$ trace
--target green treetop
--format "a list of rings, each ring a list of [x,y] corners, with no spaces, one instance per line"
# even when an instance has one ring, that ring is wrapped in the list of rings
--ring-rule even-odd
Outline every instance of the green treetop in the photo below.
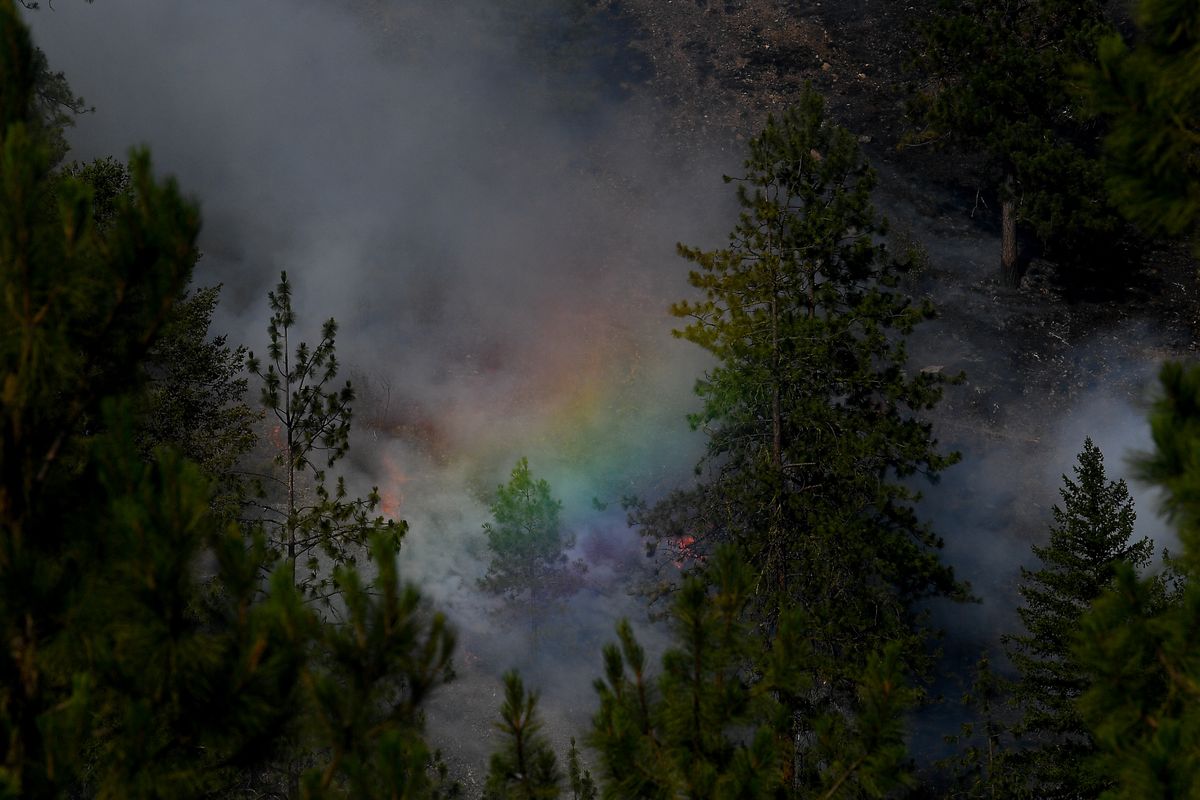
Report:
[[[210,325],[219,297],[219,287],[202,287],[193,289],[177,301],[159,339],[150,350],[145,364],[148,380],[138,413],[138,444],[148,454],[157,446],[170,445],[199,466],[214,484],[213,508],[223,519],[232,520],[241,516],[245,494],[240,466],[257,441],[254,428],[258,418],[246,402],[247,381],[244,375],[245,348],[228,345],[226,335],[211,335]]]
[[[371,593],[344,567],[333,578],[344,591],[348,626],[325,625],[303,602],[287,571],[277,570],[264,592],[263,575],[274,560],[260,537],[250,538],[211,512],[209,487],[198,468],[167,447],[141,452],[135,414],[152,352],[187,282],[194,263],[199,214],[170,181],[156,182],[144,153],[130,159],[128,192],[119,192],[104,225],[97,212],[96,183],[50,172],[54,152],[31,115],[32,46],[12,0],[0,0],[0,630],[0,798],[196,798],[235,795],[243,777],[270,758],[298,716],[311,722],[313,752],[324,755],[302,782],[311,797],[430,797],[419,705],[443,676],[452,641],[443,622],[396,585],[394,542],[377,535],[372,544],[380,575]],[[214,576],[223,591],[206,592],[200,572]]]
[[[1139,32],[1132,48],[1115,35],[1099,42],[1098,66],[1085,73],[1093,110],[1103,115],[1111,130],[1105,141],[1108,164],[1108,188],[1123,213],[1151,232],[1173,235],[1189,233],[1200,238],[1200,5],[1192,0],[1142,0],[1135,6]]]
[[[560,516],[562,503],[553,498],[548,481],[532,477],[527,459],[521,458],[513,469],[508,483],[498,486],[491,507],[493,521],[484,524],[488,548],[492,555],[487,574],[480,581],[481,587],[515,601],[524,600],[531,626],[536,634],[538,620],[548,602],[574,593],[586,568],[582,561],[570,562],[566,552],[574,543],[574,537],[563,530]]]
[[[1200,622],[1200,366],[1169,362],[1160,369],[1159,397],[1149,413],[1153,450],[1138,462],[1141,479],[1162,491],[1164,511],[1174,524],[1183,552],[1172,560],[1174,591],[1165,593],[1161,576],[1140,579],[1131,565],[1117,565],[1113,589],[1100,597],[1082,620],[1073,653],[1092,681],[1077,706],[1099,750],[1093,769],[1112,784],[1104,796],[1109,800],[1192,798],[1200,795],[1200,654],[1196,636]],[[1127,212],[1168,232],[1181,232],[1196,225],[1200,184],[1196,166],[1196,92],[1200,63],[1195,51],[1200,37],[1200,6],[1193,0],[1150,0],[1137,8],[1143,36],[1131,52],[1110,39],[1100,49],[1101,71],[1092,75],[1094,98],[1112,120],[1113,135],[1109,142],[1115,193]]]
[[[760,577],[755,582],[754,610],[768,636],[785,610],[799,605],[813,622],[806,632],[817,651],[828,656],[829,681],[854,674],[882,641],[904,640],[907,658],[923,649],[914,603],[929,596],[962,596],[963,588],[937,557],[941,542],[912,510],[918,495],[908,478],[919,473],[933,478],[957,457],[938,454],[928,425],[916,416],[939,401],[944,379],[939,373],[908,371],[904,336],[933,311],[896,291],[897,266],[879,240],[882,227],[869,201],[875,179],[851,134],[825,119],[822,99],[810,90],[795,109],[774,120],[751,142],[737,194],[742,209],[727,246],[710,252],[680,245],[680,253],[697,267],[688,277],[702,297],[675,305],[672,312],[689,323],[675,334],[701,346],[718,360],[695,385],[704,407],[690,421],[709,437],[706,482],[648,508],[634,508],[633,520],[667,549],[688,545],[687,554],[701,556],[730,541]],[[838,685],[851,692],[851,680]]]
[[[1172,564],[1180,571],[1181,585],[1175,594],[1165,594],[1160,576],[1139,578],[1131,564],[1116,564],[1113,588],[1099,598],[1081,621],[1073,655],[1090,680],[1077,706],[1099,751],[1090,766],[1112,786],[1102,797],[1111,800],[1195,798],[1200,792],[1200,653],[1195,632],[1200,629],[1200,454],[1200,368],[1168,362],[1161,371],[1161,397],[1155,402],[1150,418],[1154,449],[1139,462],[1141,477],[1163,491],[1165,509],[1175,524],[1184,551]]]
[[[309,600],[330,606],[336,591],[332,574],[338,565],[354,564],[374,532],[386,532],[398,544],[408,525],[373,515],[380,501],[376,487],[364,498],[350,498],[343,477],[338,477],[331,491],[325,473],[348,453],[354,391],[349,381],[339,388],[333,388],[338,372],[335,320],[329,319],[322,327],[320,341],[313,347],[302,341],[293,345],[297,316],[293,308],[291,286],[284,272],[269,298],[272,315],[268,323],[269,344],[266,365],[251,353],[247,362],[249,371],[262,381],[260,404],[276,425],[269,438],[276,449],[273,461],[278,470],[260,485],[262,523],[277,555],[286,559],[293,578]]]
[[[243,374],[246,348],[229,346],[226,335],[212,335],[210,329],[221,287],[199,287],[182,294],[172,306],[162,328],[143,361],[144,384],[137,411],[137,441],[148,458],[156,447],[169,444],[199,466],[218,488],[212,504],[227,519],[235,519],[241,510],[242,489],[237,467],[255,443],[254,428],[255,416],[245,401],[247,382]],[[111,156],[86,163],[72,163],[60,169],[58,179],[67,178],[83,182],[90,189],[93,222],[99,232],[107,231],[114,223],[121,200],[131,198],[132,184],[128,166]],[[199,252],[193,253],[193,263],[199,259]]]
[[[0,796],[34,798],[82,794],[103,797],[192,796],[213,783],[222,765],[253,757],[288,705],[301,650],[293,647],[286,609],[274,603],[253,611],[237,605],[246,598],[245,567],[254,560],[239,536],[231,537],[208,516],[206,487],[194,467],[166,451],[147,464],[133,445],[125,396],[137,390],[142,359],[157,338],[190,274],[200,218],[171,182],[153,181],[148,157],[137,154],[130,163],[130,191],[117,199],[109,225],[97,225],[89,183],[50,174],[53,153],[31,116],[33,48],[11,0],[0,2],[0,315],[0,623],[6,645],[0,662]],[[190,611],[200,600],[193,574],[202,550],[211,555],[230,588],[222,627],[201,626]],[[94,422],[98,433],[81,428],[84,419]]]
[[[562,794],[563,775],[553,750],[540,732],[541,724],[536,715],[537,694],[526,692],[518,673],[510,672],[504,675],[505,699],[500,712],[501,720],[496,726],[505,734],[505,742],[502,748],[492,755],[483,800],[557,800]]]
[[[898,647],[872,657],[859,676],[851,713],[823,711],[809,719],[810,736],[795,738],[792,718],[797,696],[808,696],[820,683],[802,632],[806,624],[800,612],[789,612],[768,648],[744,620],[755,578],[728,547],[713,555],[706,580],[690,577],[677,595],[671,618],[676,645],[663,656],[661,676],[656,680],[648,673],[645,653],[626,621],[618,625],[619,644],[604,648],[605,677],[595,683],[601,699],[588,742],[597,753],[601,796],[607,800],[690,798],[694,800],[881,797],[910,783],[901,717],[915,696],[902,680]]]
[[[1090,680],[1071,653],[1072,638],[1092,603],[1112,586],[1117,564],[1124,563],[1139,569],[1148,565],[1153,546],[1147,538],[1131,541],[1136,514],[1124,481],[1108,481],[1101,451],[1087,438],[1074,470],[1075,480],[1063,476],[1062,506],[1055,505],[1048,544],[1032,548],[1042,565],[1037,570],[1022,569],[1022,584],[1019,589],[1024,605],[1018,609],[1026,634],[1007,637],[1010,658],[1021,676],[1012,688],[1012,697],[1023,713],[1016,730],[1030,745],[1017,756],[1036,796],[1050,798],[1096,798],[1105,787],[1105,781],[1091,771],[1089,760],[1095,747],[1074,704],[1088,688]]]

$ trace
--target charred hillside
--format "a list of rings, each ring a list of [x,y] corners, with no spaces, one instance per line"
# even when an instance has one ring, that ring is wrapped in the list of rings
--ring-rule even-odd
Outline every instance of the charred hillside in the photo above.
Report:
[[[653,71],[630,94],[672,111],[660,135],[676,149],[715,147],[735,157],[767,116],[788,107],[810,81],[825,96],[831,116],[855,134],[880,175],[874,202],[891,222],[896,247],[916,242],[925,254],[908,278],[910,290],[933,298],[940,316],[912,341],[913,364],[966,375],[935,413],[940,438],[965,456],[926,497],[925,506],[946,538],[949,556],[985,600],[984,609],[947,643],[967,663],[980,642],[992,641],[1011,624],[1018,564],[1029,559],[1029,543],[1043,539],[1049,506],[1057,500],[1050,477],[1063,472],[1086,435],[1108,436],[1117,451],[1142,441],[1143,403],[1155,369],[1165,359],[1194,353],[1198,313],[1194,258],[1183,245],[1136,241],[1093,270],[1067,271],[1033,253],[1018,290],[1003,289],[999,280],[999,203],[981,179],[978,154],[929,146],[904,146],[912,124],[905,111],[916,79],[908,65],[921,40],[916,26],[937,4],[923,1],[858,0],[851,2],[613,0],[597,4],[605,14],[618,14],[638,32],[630,46],[645,55]]]

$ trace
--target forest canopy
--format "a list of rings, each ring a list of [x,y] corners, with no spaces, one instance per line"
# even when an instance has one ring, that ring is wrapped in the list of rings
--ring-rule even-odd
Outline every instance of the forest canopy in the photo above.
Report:
[[[935,416],[962,376],[912,363],[909,348],[939,310],[919,288],[919,253],[904,250],[874,206],[881,177],[812,84],[746,142],[724,246],[681,245],[674,336],[704,352],[688,420],[705,445],[692,481],[680,489],[635,485],[625,504],[646,559],[613,557],[583,519],[570,471],[553,484],[511,453],[499,485],[480,467],[469,478],[488,521],[463,529],[457,585],[426,591],[408,582],[442,528],[399,519],[416,506],[386,501],[359,449],[377,437],[422,430],[429,460],[452,435],[342,373],[338,320],[306,328],[314,297],[284,271],[267,297],[266,350],[256,356],[214,328],[221,287],[199,285],[201,209],[172,179],[158,176],[148,151],[67,164],[68,123],[87,107],[34,44],[17,2],[0,0],[0,626],[0,798],[539,798],[831,800],[835,798],[1191,798],[1200,794],[1200,652],[1194,634],[1200,624],[1200,366],[1167,361],[1148,415],[1152,447],[1136,463],[1138,481],[1158,492],[1179,547],[1157,559],[1152,541],[1138,534],[1133,494],[1090,436],[1054,487],[1059,495],[1022,568],[1002,649],[981,653],[954,729],[943,761],[914,751],[915,730],[949,681],[939,614],[977,600],[950,560],[922,501],[964,457],[937,442]],[[1029,1],[1002,12],[974,3],[948,10],[926,29],[939,89],[923,98],[930,130],[983,152],[1015,213],[1047,243],[1118,232],[1118,210],[1153,236],[1195,233],[1199,192],[1192,85],[1200,6],[1142,0],[1139,36],[1124,41],[1096,9]],[[499,666],[485,695],[494,727],[434,736],[429,711],[462,682],[479,680],[478,630],[450,623],[464,596],[493,609],[487,621],[526,653],[533,677]],[[561,694],[534,685],[559,670],[555,638],[586,646],[592,677],[568,688],[590,720],[566,737],[545,718]],[[509,19],[526,39],[564,30],[609,53],[589,4],[537,0]],[[985,44],[1021,68],[1019,93],[968,57]],[[1040,183],[1051,160],[1077,189],[1109,192],[1072,205]],[[569,609],[604,615],[607,643],[572,632]],[[451,749],[482,741],[491,754],[486,769]],[[612,614],[614,587],[633,604],[638,616]],[[430,485],[447,471],[395,478]],[[1106,129],[1073,118],[1086,105]],[[533,638],[503,614],[509,604]],[[499,369],[485,353],[471,368]]]

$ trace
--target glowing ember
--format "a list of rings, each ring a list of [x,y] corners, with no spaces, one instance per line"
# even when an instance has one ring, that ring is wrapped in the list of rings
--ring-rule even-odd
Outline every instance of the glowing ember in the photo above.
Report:
[[[674,541],[678,557],[673,563],[676,568],[682,570],[684,567],[684,563],[689,561],[700,562],[704,562],[704,557],[694,549],[696,538],[690,535],[685,535]]]
[[[380,506],[382,514],[388,517],[395,518],[404,502],[403,486],[408,483],[410,479],[389,455],[383,455],[383,466],[388,480],[380,490],[381,501]]]

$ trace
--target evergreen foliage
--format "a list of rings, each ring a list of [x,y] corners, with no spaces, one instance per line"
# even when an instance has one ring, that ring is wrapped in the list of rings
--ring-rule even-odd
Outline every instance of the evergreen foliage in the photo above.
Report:
[[[137,418],[149,356],[169,323],[194,264],[199,215],[170,182],[155,182],[147,156],[135,153],[128,170],[129,190],[116,193],[106,223],[97,209],[95,183],[51,172],[53,153],[30,115],[32,46],[11,0],[0,0],[0,628],[6,645],[0,655],[0,798],[198,798],[234,794],[245,775],[272,757],[298,715],[314,719],[312,751],[330,756],[303,782],[312,797],[435,797],[440,790],[425,779],[429,756],[420,739],[420,702],[441,679],[452,643],[443,623],[420,608],[415,593],[396,586],[394,541],[377,534],[373,547],[380,572],[375,593],[365,592],[356,574],[344,567],[334,575],[348,603],[348,627],[329,627],[307,608],[286,570],[276,570],[264,592],[262,577],[273,558],[262,537],[249,537],[212,514],[209,485],[198,467],[165,446],[144,457]],[[220,594],[204,590],[205,572],[220,582]]]
[[[304,678],[317,763],[305,775],[301,785],[305,799],[342,798],[350,799],[429,798],[440,786],[429,768],[434,758],[423,738],[422,704],[428,695],[448,678],[454,638],[441,615],[427,613],[415,588],[400,586],[396,565],[397,545],[387,531],[374,531],[369,544],[378,573],[369,589],[356,569],[343,563],[335,569],[333,581],[347,610],[344,624],[320,626],[319,656],[310,662]]]
[[[1012,287],[1020,280],[1016,236],[1018,222],[1027,224],[1050,255],[1084,265],[1100,256],[1120,232],[1119,219],[1107,200],[1099,151],[1099,127],[1083,118],[1071,73],[1078,62],[1096,63],[1096,43],[1113,29],[1106,20],[1103,0],[1020,0],[998,3],[987,0],[941,0],[938,13],[922,26],[922,44],[917,59],[928,80],[916,99],[914,110],[924,127],[917,141],[951,143],[986,155],[985,183],[1000,196],[1002,207],[1002,281]]]
[[[1010,685],[993,671],[989,657],[985,654],[977,663],[973,671],[970,690],[962,696],[962,705],[970,715],[969,721],[962,723],[958,735],[946,737],[947,743],[961,747],[955,757],[938,762],[937,766],[953,781],[953,788],[944,796],[958,800],[1015,800],[1028,797],[1026,781],[1020,768],[1015,765],[1013,757],[1011,727],[1004,718]]]
[[[1072,638],[1083,615],[1112,584],[1118,563],[1145,569],[1153,552],[1150,539],[1131,540],[1136,516],[1125,482],[1107,480],[1101,451],[1088,438],[1074,468],[1075,480],[1063,476],[1062,507],[1055,505],[1048,544],[1032,548],[1042,565],[1038,570],[1023,569],[1019,591],[1025,604],[1018,609],[1026,634],[1007,637],[1009,657],[1021,676],[1012,688],[1012,697],[1023,713],[1016,730],[1030,745],[1015,757],[1039,798],[1096,798],[1102,793],[1106,783],[1091,772],[1089,760],[1095,748],[1074,704],[1088,688],[1088,678],[1071,653]]]
[[[34,89],[32,97],[31,124],[38,129],[39,136],[49,149],[52,165],[57,165],[69,152],[69,145],[66,139],[66,129],[74,126],[74,116],[94,110],[87,107],[83,98],[75,95],[67,81],[64,73],[52,71],[44,52],[39,48],[34,48],[32,63],[34,75]]]
[[[916,696],[903,682],[899,648],[890,646],[871,658],[862,674],[853,714],[823,713],[811,720],[814,733],[798,751],[790,712],[796,697],[810,694],[816,682],[803,632],[805,622],[799,611],[787,614],[768,650],[744,619],[755,578],[728,547],[720,549],[710,561],[708,578],[690,577],[679,592],[671,617],[677,645],[664,656],[661,676],[655,681],[648,675],[645,653],[625,620],[617,626],[619,644],[604,648],[605,677],[595,683],[601,701],[588,742],[599,756],[601,796],[610,800],[644,798],[797,798],[880,797],[910,783],[901,718]]]
[[[510,671],[504,675],[505,699],[500,712],[501,721],[496,726],[506,735],[503,748],[492,755],[483,800],[556,800],[561,796],[563,776],[552,748],[540,733],[541,724],[536,714],[537,694],[526,691],[518,674]],[[573,761],[572,784],[581,785],[583,778],[577,775],[578,767],[577,761]]]
[[[1135,9],[1140,34],[1132,48],[1115,35],[1100,40],[1097,67],[1085,73],[1092,109],[1102,114],[1110,129],[1106,144],[1109,192],[1122,211],[1139,225],[1155,233],[1200,235],[1200,4],[1192,0],[1140,0]]]
[[[131,192],[118,199],[111,224],[103,231],[95,223],[89,185],[76,179],[51,177],[52,153],[29,118],[33,48],[10,0],[0,5],[0,287],[0,520],[0,624],[7,644],[0,658],[0,797],[55,797],[83,789],[100,797],[192,796],[213,782],[221,764],[237,762],[257,752],[288,705],[300,650],[291,647],[287,609],[274,602],[247,610],[244,577],[254,556],[237,537],[237,544],[207,515],[207,491],[195,468],[164,451],[149,465],[134,448],[127,404],[119,399],[138,383],[139,365],[190,275],[199,216],[170,183],[155,183],[145,154],[135,154],[130,167]],[[199,626],[189,609],[199,600],[192,577],[201,549],[210,551],[230,588],[223,628]],[[85,437],[79,427],[82,419],[96,420],[104,433]]]
[[[219,298],[220,286],[194,288],[176,302],[159,338],[149,350],[144,366],[148,379],[137,417],[139,448],[146,454],[159,446],[170,445],[199,467],[215,487],[210,504],[221,519],[236,520],[242,512],[245,492],[240,466],[258,441],[254,431],[257,416],[246,403],[247,381],[242,371],[246,355],[245,348],[229,346],[226,335],[211,336],[210,325]]]
[[[336,355],[336,321],[331,318],[322,326],[321,338],[313,348],[301,341],[291,350],[297,316],[291,303],[291,286],[284,271],[275,291],[268,293],[272,314],[268,326],[269,342],[266,365],[251,353],[247,360],[248,370],[262,381],[260,404],[276,425],[270,437],[277,450],[272,461],[279,471],[260,484],[262,523],[276,556],[286,559],[294,581],[308,600],[330,607],[337,591],[333,574],[339,565],[354,564],[374,533],[383,531],[398,545],[408,526],[373,514],[381,501],[375,487],[366,498],[350,498],[342,476],[329,489],[326,470],[334,467],[348,450],[354,392],[349,380],[339,389],[331,388],[339,370]]]
[[[100,230],[105,230],[113,223],[119,199],[129,196],[131,189],[131,176],[127,165],[113,157],[106,157],[83,163],[73,162],[62,167],[56,174],[84,182],[90,190],[91,196],[93,224]]]
[[[543,479],[534,479],[526,458],[521,458],[513,469],[508,483],[498,486],[490,509],[494,520],[483,525],[492,557],[486,576],[480,580],[480,586],[515,602],[524,599],[530,623],[536,636],[538,620],[550,602],[574,593],[587,566],[581,561],[570,562],[565,551],[574,546],[574,536],[563,531],[560,516],[563,504],[552,497],[550,485]]]
[[[1141,477],[1164,492],[1164,508],[1175,523],[1184,552],[1172,562],[1183,580],[1178,593],[1164,593],[1163,581],[1156,576],[1139,578],[1131,564],[1117,564],[1113,588],[1094,603],[1092,611],[1082,619],[1073,655],[1089,677],[1089,686],[1077,706],[1100,751],[1091,766],[1113,786],[1102,796],[1110,800],[1141,798],[1192,798],[1200,792],[1200,651],[1194,633],[1200,629],[1200,447],[1200,367],[1166,363],[1160,373],[1161,393],[1150,414],[1154,450],[1139,462]]]
[[[904,336],[934,312],[894,290],[898,269],[877,237],[882,228],[869,201],[875,179],[851,134],[824,119],[822,99],[810,90],[797,108],[774,120],[752,142],[737,194],[742,210],[727,247],[709,252],[680,245],[680,254],[698,266],[688,277],[702,298],[675,304],[672,312],[689,323],[675,333],[712,353],[718,362],[695,386],[704,406],[690,421],[708,436],[707,480],[650,508],[634,507],[631,520],[671,551],[671,558],[705,556],[723,542],[733,543],[755,572],[753,607],[768,639],[786,610],[799,605],[811,621],[804,634],[825,661],[821,677],[849,694],[867,656],[886,641],[902,642],[905,659],[916,659],[924,646],[916,602],[932,596],[964,597],[964,588],[937,556],[942,541],[915,514],[914,474],[932,478],[958,458],[938,453],[928,425],[916,416],[938,402],[945,378],[936,372],[908,372]]]
[[[135,439],[147,459],[158,446],[169,445],[200,467],[215,485],[214,508],[224,518],[233,520],[240,512],[243,492],[237,466],[255,444],[254,414],[245,402],[247,383],[242,374],[246,348],[229,346],[225,336],[210,336],[210,327],[221,287],[200,287],[183,295],[174,303],[155,342],[150,347],[142,364],[145,380],[137,405]],[[82,182],[90,190],[93,226],[102,233],[113,225],[120,200],[131,198],[131,177],[127,165],[112,157],[65,165],[53,178],[65,177]]]
[[[95,108],[88,107],[83,98],[73,92],[63,72],[52,70],[45,54],[40,48],[34,47],[30,59],[32,79],[31,105],[28,116],[28,123],[48,150],[51,166],[57,166],[69,151],[69,144],[66,139],[66,129],[73,126],[75,116],[92,112]],[[21,5],[27,10],[37,10],[41,5],[31,0],[20,0]],[[89,4],[94,0],[86,0]]]
[[[568,784],[572,793],[572,800],[598,800],[598,789],[589,771],[581,766],[580,760],[575,738],[572,736],[568,753]]]

